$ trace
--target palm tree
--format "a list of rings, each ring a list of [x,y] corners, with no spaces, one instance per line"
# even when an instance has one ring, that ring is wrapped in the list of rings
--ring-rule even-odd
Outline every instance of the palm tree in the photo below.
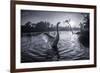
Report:
[[[69,22],[70,22],[71,19],[66,19],[68,20],[63,21],[68,24],[72,32],[73,35],[73,31],[71,26]]]

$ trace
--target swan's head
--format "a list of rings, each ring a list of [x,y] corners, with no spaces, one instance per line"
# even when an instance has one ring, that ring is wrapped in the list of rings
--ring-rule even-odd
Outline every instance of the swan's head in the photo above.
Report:
[[[58,26],[61,22],[58,22],[57,25]]]

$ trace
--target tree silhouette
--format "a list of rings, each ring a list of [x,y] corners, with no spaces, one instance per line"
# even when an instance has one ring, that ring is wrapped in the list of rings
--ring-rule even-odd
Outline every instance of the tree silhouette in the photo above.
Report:
[[[35,29],[40,32],[47,31],[48,31],[50,23],[49,22],[45,22],[41,21],[36,24],[36,28]]]
[[[31,22],[29,20],[26,24],[25,22],[25,25],[21,25],[21,32],[31,32],[32,30]]]
[[[83,23],[79,24],[81,25],[81,30],[82,28],[81,33],[79,39],[79,40],[85,47],[89,47],[89,26],[90,22],[89,18],[89,14],[82,14],[84,18],[83,19]],[[83,29],[83,27],[84,27],[84,28]]]

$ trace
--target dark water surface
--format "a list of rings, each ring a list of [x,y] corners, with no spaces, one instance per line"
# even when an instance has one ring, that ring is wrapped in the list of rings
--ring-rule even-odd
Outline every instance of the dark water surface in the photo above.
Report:
[[[21,62],[40,62],[51,61],[55,61],[57,57],[53,54],[55,53],[51,50],[51,45],[53,41],[54,40],[43,33],[42,34],[34,36],[33,35],[29,36],[25,36],[25,35],[21,37]],[[61,31],[59,32],[60,36],[60,39],[58,45],[57,45],[59,49],[58,48],[60,57],[59,61],[60,60],[67,60],[65,61],[72,60],[85,60],[89,59],[89,48],[84,47],[79,41],[79,39],[78,41],[79,35],[77,34],[72,34],[72,32],[70,31]],[[49,32],[49,34],[55,36],[56,34],[57,33],[51,32]]]

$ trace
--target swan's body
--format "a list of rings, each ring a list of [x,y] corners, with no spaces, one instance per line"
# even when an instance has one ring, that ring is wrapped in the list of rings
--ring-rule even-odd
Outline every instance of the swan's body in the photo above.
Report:
[[[51,47],[51,48],[56,56],[57,56],[57,59],[58,61],[60,57],[59,54],[58,46],[57,45],[59,41],[59,29],[58,29],[60,22],[58,22],[56,28],[56,33],[57,31],[56,37],[54,37],[47,33],[43,33],[47,36],[48,36],[49,39],[48,39],[51,44],[50,43]]]

